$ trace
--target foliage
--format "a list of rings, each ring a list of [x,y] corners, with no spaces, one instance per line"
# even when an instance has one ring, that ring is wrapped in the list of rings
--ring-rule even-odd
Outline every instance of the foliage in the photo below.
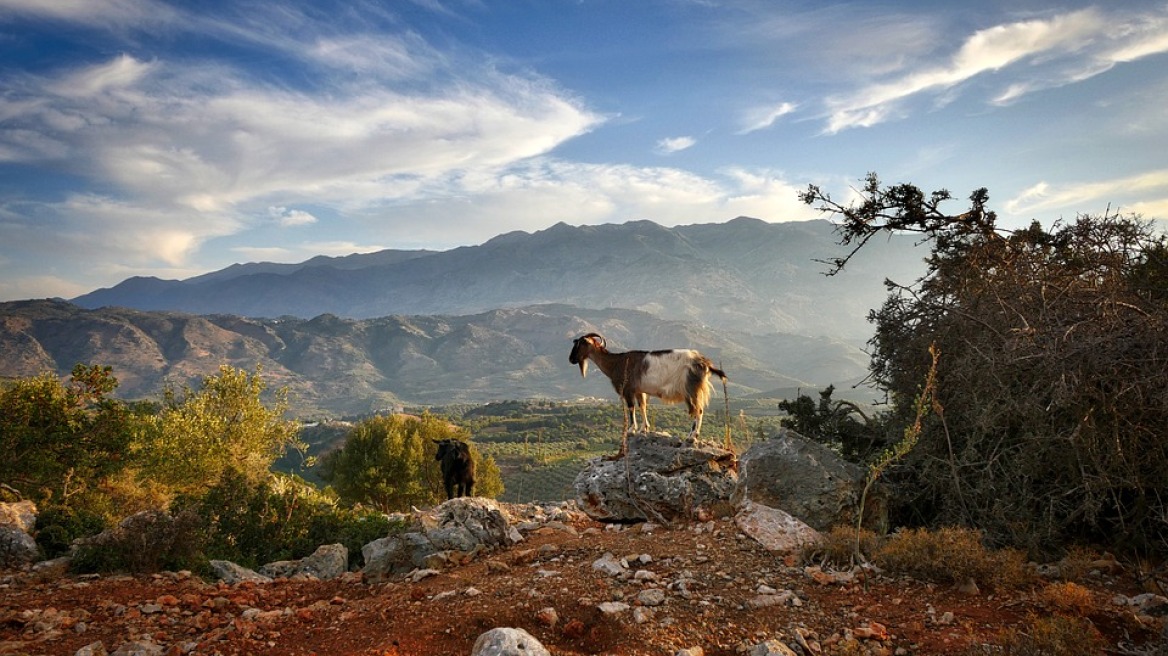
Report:
[[[1054,610],[1060,612],[1075,615],[1086,616],[1096,609],[1095,600],[1090,590],[1074,582],[1059,582],[1046,585],[1038,595],[1039,599]]]
[[[402,415],[379,416],[364,420],[355,426],[349,434],[343,447],[322,458],[322,478],[331,484],[343,502],[368,505],[384,512],[408,510],[412,506],[433,505],[445,499],[440,470],[435,458],[436,448],[434,440],[452,438],[468,440],[465,431],[429,413],[417,417]],[[503,491],[501,475],[492,457],[483,457],[472,442],[471,454],[476,466],[475,496],[494,497]]]
[[[778,402],[779,409],[788,414],[783,423],[797,433],[812,440],[822,443],[836,451],[845,459],[857,463],[866,462],[888,444],[889,439],[881,416],[870,417],[855,403],[841,399],[833,400],[835,385],[830,385],[819,392],[818,403],[808,395],[800,394],[795,400],[782,400]]]
[[[275,475],[257,482],[234,470],[228,470],[213,487],[199,497],[183,497],[175,500],[175,507],[189,511],[198,517],[207,559],[229,560],[248,567],[254,567],[274,561],[301,558],[310,554],[320,545],[341,542],[349,549],[351,559],[359,555],[364,544],[389,534],[390,521],[380,513],[338,507],[335,501],[308,484],[292,477]]]
[[[832,527],[829,532],[821,534],[818,542],[805,547],[801,556],[805,562],[817,562],[821,564],[831,564],[842,567],[847,567],[855,564],[856,545],[859,544],[859,551],[866,554],[875,553],[884,541],[871,530],[849,526],[840,525]]]
[[[128,571],[134,573],[147,573],[190,568],[200,561],[202,540],[200,535],[198,518],[190,512],[171,514],[156,510],[137,513],[128,517],[112,529],[80,540],[70,565],[75,571],[88,572]]]
[[[937,582],[962,584],[971,579],[980,584],[998,588],[1009,588],[1021,586],[1029,581],[1024,554],[1014,549],[987,550],[980,531],[956,527],[945,527],[932,531],[921,529],[907,529],[899,531],[888,537],[872,555],[873,562],[883,569]]]
[[[265,387],[258,368],[253,374],[224,365],[220,367],[218,374],[205,377],[199,390],[184,388],[181,395],[167,389],[161,413],[152,417],[137,454],[144,476],[169,485],[181,492],[189,492],[213,485],[229,470],[237,471],[252,482],[266,478],[272,463],[290,447],[299,448],[296,423],[283,418],[288,404],[284,390],[277,392],[275,405],[269,408],[261,398]]]
[[[838,271],[871,237],[893,231],[916,231],[932,243],[926,276],[912,285],[889,284],[891,296],[871,318],[877,326],[872,343],[871,380],[889,393],[896,421],[911,423],[916,387],[928,371],[928,345],[935,343],[946,356],[937,374],[938,411],[925,422],[919,443],[907,460],[913,477],[898,496],[911,523],[955,522],[984,529],[993,542],[1019,545],[1042,555],[1077,539],[1100,539],[1121,547],[1168,551],[1168,445],[1162,435],[1168,420],[1168,308],[1168,241],[1135,217],[1085,216],[1044,229],[1038,224],[1013,232],[998,229],[984,188],[972,193],[968,211],[950,216],[940,206],[953,197],[944,190],[927,195],[911,185],[883,186],[870,174],[857,202],[844,206],[812,186],[802,199],[840,217],[841,241],[853,251],[831,263]]]
[[[1078,656],[1084,654],[1101,654],[1107,652],[1108,643],[1096,627],[1086,618],[1055,615],[1048,617],[1036,617],[1031,619],[1028,631],[1010,630],[1006,632],[1002,644],[991,653],[1007,656]],[[967,654],[988,653],[980,650],[975,651],[971,649]]]
[[[44,508],[38,513],[35,540],[48,559],[68,554],[73,540],[98,534],[108,526],[103,516],[86,508],[60,504],[56,504]]]
[[[108,397],[118,387],[109,367],[77,365],[73,370],[69,386],[64,385],[56,375],[48,372],[36,377],[16,380],[0,388],[0,448],[6,456],[0,460],[0,480],[20,491],[23,496],[42,503],[51,499],[60,501],[92,488],[96,481],[125,467],[135,417],[126,404]]]

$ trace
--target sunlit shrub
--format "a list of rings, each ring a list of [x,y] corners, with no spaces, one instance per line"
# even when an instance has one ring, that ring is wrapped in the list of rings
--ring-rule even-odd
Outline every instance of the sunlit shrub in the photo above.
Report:
[[[979,584],[994,587],[1017,587],[1029,581],[1024,555],[1014,549],[990,550],[984,546],[980,531],[950,527],[929,531],[922,529],[910,529],[897,532],[888,538],[872,557],[877,565],[887,570],[908,575],[925,580],[960,584],[972,579]]]

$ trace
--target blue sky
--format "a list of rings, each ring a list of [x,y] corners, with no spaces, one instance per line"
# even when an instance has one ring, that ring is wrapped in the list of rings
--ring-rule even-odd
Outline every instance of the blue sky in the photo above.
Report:
[[[316,255],[476,244],[507,231],[649,219],[665,225],[722,222],[743,214],[775,222],[816,217],[795,195],[812,182],[844,198],[867,172],[964,197],[984,185],[1006,226],[1117,210],[1163,221],[1168,208],[1168,2],[1135,0],[1124,2],[782,2],[770,0],[464,0],[324,1],[0,0],[0,300],[79,295],[138,274],[180,279],[246,261],[299,262]]]

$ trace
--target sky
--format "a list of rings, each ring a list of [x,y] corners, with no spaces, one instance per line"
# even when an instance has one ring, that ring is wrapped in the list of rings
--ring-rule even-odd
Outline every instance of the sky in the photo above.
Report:
[[[1082,2],[1025,0],[998,2],[711,0],[302,0],[0,0],[0,300],[76,296],[139,275],[179,280],[247,261],[291,262],[392,248],[441,250],[480,243],[505,232],[648,219],[666,226],[723,222],[743,215],[779,223],[821,216],[797,197],[811,183],[845,200],[871,171],[887,182],[952,191],[957,214],[972,191],[985,186],[1005,228],[1116,211],[1168,224],[1168,0]]]

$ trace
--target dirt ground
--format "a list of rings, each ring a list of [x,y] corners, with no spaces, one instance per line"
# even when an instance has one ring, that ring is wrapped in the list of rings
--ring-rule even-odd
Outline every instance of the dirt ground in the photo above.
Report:
[[[1009,629],[1026,630],[1031,620],[1054,612],[1042,600],[1041,587],[1006,592],[970,591],[886,576],[832,577],[767,552],[728,520],[671,529],[611,528],[587,521],[542,526],[527,533],[521,544],[415,581],[404,578],[370,585],[354,572],[334,581],[288,581],[230,586],[178,572],[144,576],[63,577],[45,581],[24,572],[0,577],[0,654],[69,654],[98,642],[110,653],[135,641],[155,644],[165,654],[468,655],[479,635],[495,627],[519,627],[531,633],[554,655],[592,654],[674,656],[680,649],[700,647],[706,656],[742,654],[767,639],[779,639],[806,654],[962,654],[970,644],[996,643]],[[1090,576],[1091,604],[1080,612],[1102,631],[1111,654],[1153,654],[1160,643],[1163,619],[1114,602],[1117,595],[1131,597],[1145,592],[1129,572],[1116,571]],[[592,566],[607,552],[630,565],[627,570],[611,575]]]

